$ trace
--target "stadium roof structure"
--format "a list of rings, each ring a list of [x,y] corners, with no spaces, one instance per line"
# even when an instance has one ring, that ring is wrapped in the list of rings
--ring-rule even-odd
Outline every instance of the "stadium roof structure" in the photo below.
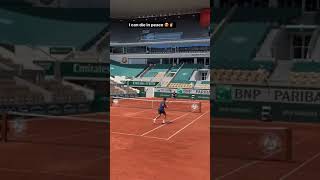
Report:
[[[43,7],[21,6],[3,6],[0,8],[23,14],[51,19],[62,20],[70,21],[95,22],[103,22],[105,23],[109,21],[109,17],[108,16],[109,12],[109,8],[59,8]]]
[[[165,16],[175,15],[182,14],[186,14],[200,12],[201,9],[208,8],[210,7],[210,1],[206,0],[163,0],[159,1],[141,0],[110,0],[110,10],[111,18],[120,19],[128,19],[137,18]]]
[[[161,48],[174,46],[179,47],[189,47],[190,45],[195,46],[209,46],[210,40],[209,38],[202,38],[204,39],[198,38],[200,39],[188,39],[176,41],[162,41],[136,42],[123,43],[111,42],[110,45],[113,46],[145,46]]]
[[[67,46],[76,48],[81,49],[91,43],[91,44],[98,38],[96,37],[100,35],[107,32],[108,22],[99,22],[64,20],[58,19],[54,19],[27,14],[8,9],[0,8],[0,43],[20,45],[45,46]]]

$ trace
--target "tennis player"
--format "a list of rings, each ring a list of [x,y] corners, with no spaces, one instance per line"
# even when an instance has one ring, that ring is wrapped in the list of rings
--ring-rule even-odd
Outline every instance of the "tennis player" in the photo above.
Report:
[[[165,124],[166,122],[166,114],[165,110],[167,107],[166,102],[166,98],[163,98],[163,101],[160,102],[160,105],[158,109],[158,113],[157,118],[156,116],[153,120],[153,123],[156,123],[156,121],[160,116],[161,118],[162,113],[164,116],[164,120],[163,118],[162,124]]]
[[[175,100],[176,98],[176,92],[173,92],[172,96]]]

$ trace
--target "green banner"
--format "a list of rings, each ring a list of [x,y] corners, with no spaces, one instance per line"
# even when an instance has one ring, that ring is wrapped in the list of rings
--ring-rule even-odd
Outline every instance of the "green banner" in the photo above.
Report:
[[[183,94],[184,92],[184,90],[182,89],[177,89],[177,94]]]
[[[129,86],[155,86],[160,82],[152,82],[138,81],[129,81],[127,82]]]
[[[194,98],[195,96],[195,99],[200,100],[210,100],[210,95],[209,95],[195,94]]]
[[[217,102],[231,102],[232,100],[232,91],[231,86],[224,85],[220,85],[216,87],[216,92],[215,90],[216,96],[216,98]]]
[[[272,120],[278,121],[301,122],[316,122],[320,123],[320,114],[318,105],[310,104],[306,104],[302,106],[299,104],[272,103],[252,102],[235,102],[230,103],[216,102],[211,102],[213,108],[211,110],[211,117],[227,117],[238,118],[251,119],[256,120],[261,119],[263,110],[262,108],[266,106],[270,108],[271,116]]]
[[[185,94],[177,94],[176,97],[178,99],[194,99],[192,98],[193,96],[195,100],[210,100],[210,95],[200,94],[187,94],[183,93]],[[170,98],[172,97],[172,93],[171,93],[155,92],[154,95],[156,97],[165,97]]]
[[[215,92],[214,97],[217,102],[232,102],[236,101],[249,102],[267,102],[295,104],[316,104],[320,105],[320,89],[310,88],[297,88],[275,87],[265,87],[259,86],[261,87],[249,86],[232,86],[220,85],[215,88],[213,92]]]
[[[89,77],[104,78],[108,77],[109,72],[108,69],[108,64],[106,63],[82,63],[68,62],[65,62],[61,63],[61,70],[62,76],[67,77]]]
[[[168,97],[168,98],[172,97],[172,94],[168,93],[163,93],[155,92],[154,96],[157,97]]]
[[[161,88],[155,88],[155,92],[167,93],[171,93],[176,92],[178,94],[196,94],[209,95],[211,94],[209,89],[177,89]]]
[[[60,66],[61,68],[61,75],[65,77],[84,77],[101,78],[105,78],[109,76],[108,65],[107,63],[90,63],[70,62],[61,62]],[[34,61],[34,63],[40,66],[45,70],[47,76],[48,75],[54,75],[55,66],[54,68],[55,61]]]

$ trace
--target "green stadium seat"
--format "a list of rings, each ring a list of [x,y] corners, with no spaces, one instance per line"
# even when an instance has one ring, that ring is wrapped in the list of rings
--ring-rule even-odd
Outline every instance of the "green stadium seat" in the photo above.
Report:
[[[84,46],[88,47],[91,43],[92,46],[93,41],[97,39],[97,36],[101,36],[101,33],[106,32],[108,24],[107,22],[93,22],[71,21],[51,19],[36,16],[25,14],[11,10],[0,8],[0,15],[1,19],[0,26],[1,41],[5,43],[14,44],[23,44],[41,46],[63,46],[74,47],[82,50]]]
[[[146,65],[144,64],[121,64],[117,62],[113,61],[112,62],[110,65],[111,75],[114,76],[120,76],[131,77],[135,77],[139,75],[146,67]]]
[[[298,62],[294,63],[294,64],[291,70],[291,71],[296,72],[315,72],[320,73],[320,62]]]
[[[199,65],[193,64],[185,64],[177,73],[176,75],[171,82],[174,83],[188,83],[192,75],[192,74],[196,68],[200,66]]]
[[[167,70],[172,66],[169,64],[157,64],[147,72],[146,73],[145,75],[144,73],[144,77],[155,77],[158,73],[163,72],[169,71]]]
[[[248,21],[255,22],[253,21],[260,22],[258,21],[271,22],[288,23],[290,20],[301,15],[301,9],[289,8],[237,8],[231,19],[231,21]]]
[[[214,46],[215,61],[213,61],[213,68],[218,69],[234,69],[251,70],[255,70],[261,68],[268,69],[268,70],[272,69],[272,62],[266,61],[260,62],[252,60],[255,55],[257,51],[257,47],[261,45],[268,32],[270,28],[270,25],[262,22],[231,22],[233,23],[227,24],[223,32],[221,33]],[[232,53],[229,52],[232,51]]]

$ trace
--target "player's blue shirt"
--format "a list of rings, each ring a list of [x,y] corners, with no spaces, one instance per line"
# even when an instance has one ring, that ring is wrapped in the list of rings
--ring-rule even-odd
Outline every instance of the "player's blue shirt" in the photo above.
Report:
[[[163,101],[160,103],[159,110],[164,110],[166,106],[165,102]]]

